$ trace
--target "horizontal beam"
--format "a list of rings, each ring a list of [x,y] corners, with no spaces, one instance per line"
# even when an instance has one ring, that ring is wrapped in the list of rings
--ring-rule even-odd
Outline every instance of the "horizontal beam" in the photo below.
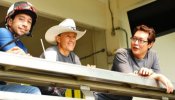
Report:
[[[0,91],[0,100],[86,100],[84,99],[73,98],[69,98],[54,96],[40,95],[30,94],[20,93],[10,92],[6,92]]]
[[[108,83],[109,84],[99,82],[80,79],[77,80],[76,78],[70,78],[56,77],[51,76],[47,75],[39,75],[34,73],[30,74],[25,73],[21,72],[9,72],[0,71],[0,79],[3,80],[15,82],[19,82],[24,83],[36,85],[54,85],[58,87],[77,88],[79,89],[82,85],[90,87],[91,91],[95,91],[108,93],[132,96],[142,97],[158,99],[161,99],[163,95],[164,96],[170,98],[175,98],[175,95],[170,94],[166,94],[164,90],[162,90],[146,89],[142,87],[142,88],[132,85],[120,83],[118,81],[118,84],[114,84]]]

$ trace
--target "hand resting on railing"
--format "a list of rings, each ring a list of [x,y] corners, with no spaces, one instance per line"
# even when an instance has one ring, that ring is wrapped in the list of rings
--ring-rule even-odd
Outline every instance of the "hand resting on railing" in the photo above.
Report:
[[[149,77],[154,78],[156,80],[162,82],[160,83],[164,83],[163,84],[166,88],[167,89],[167,93],[173,93],[174,88],[172,82],[165,76],[161,74],[155,73],[151,70],[153,69],[143,68],[139,69],[141,70],[135,71],[134,70],[134,74],[136,74],[140,76]]]

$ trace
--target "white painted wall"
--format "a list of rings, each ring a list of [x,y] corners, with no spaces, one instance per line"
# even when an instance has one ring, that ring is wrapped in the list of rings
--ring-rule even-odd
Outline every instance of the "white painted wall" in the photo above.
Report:
[[[164,74],[172,80],[174,80],[175,82],[175,76],[174,78],[175,74],[175,43],[174,45],[175,41],[175,31],[174,33],[168,34],[164,36],[158,37],[155,44],[153,48],[154,49],[157,51],[159,58],[160,66],[163,74]]]
[[[97,0],[25,0],[23,1],[28,1],[32,3],[37,9],[40,13],[45,13],[45,17],[46,16],[52,15],[58,17],[65,18],[69,17],[72,18],[77,21],[82,23],[104,29],[106,26],[106,16],[105,3],[101,2]],[[3,2],[13,3],[17,1],[22,1],[20,0],[3,0],[0,2],[5,1]]]

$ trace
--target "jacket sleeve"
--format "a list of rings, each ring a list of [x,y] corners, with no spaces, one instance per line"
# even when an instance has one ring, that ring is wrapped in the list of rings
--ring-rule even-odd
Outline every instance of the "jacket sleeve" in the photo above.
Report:
[[[0,28],[0,47],[1,47],[14,39],[14,38],[11,32],[5,28]],[[0,50],[1,51],[6,51],[16,46],[16,44],[14,42],[8,45],[3,48],[1,49],[3,50]]]

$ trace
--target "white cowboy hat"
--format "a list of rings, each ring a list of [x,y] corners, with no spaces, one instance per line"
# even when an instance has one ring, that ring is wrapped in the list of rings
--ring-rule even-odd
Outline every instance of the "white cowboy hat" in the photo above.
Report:
[[[76,30],[76,26],[74,20],[72,19],[66,19],[59,24],[48,29],[45,35],[45,37],[46,41],[50,43],[55,45],[56,44],[56,40],[55,37],[60,34],[66,32],[72,32],[77,33],[77,34],[76,40],[80,39],[86,32],[86,30],[84,31],[80,31]]]

